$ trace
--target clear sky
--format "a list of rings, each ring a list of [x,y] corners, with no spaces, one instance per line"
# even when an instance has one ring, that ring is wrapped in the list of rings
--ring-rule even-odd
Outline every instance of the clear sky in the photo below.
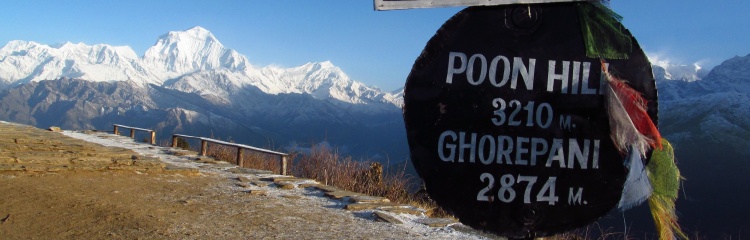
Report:
[[[428,40],[443,23],[462,8],[419,9],[378,12],[373,10],[372,0],[239,0],[232,1],[162,0],[95,1],[91,0],[59,1],[3,1],[0,16],[0,46],[11,40],[23,40],[51,44],[67,42],[94,44],[126,45],[132,47],[139,56],[161,36],[169,31],[184,30],[196,26],[204,27],[213,33],[225,47],[234,49],[246,56],[256,66],[276,65],[286,67],[298,66],[305,63],[330,60],[355,80],[390,91],[402,87],[414,61]],[[704,66],[711,67],[730,57],[750,54],[750,0],[707,1],[703,0],[611,0],[611,7],[624,17],[624,25],[630,29],[645,51],[651,55],[683,64],[698,62]]]

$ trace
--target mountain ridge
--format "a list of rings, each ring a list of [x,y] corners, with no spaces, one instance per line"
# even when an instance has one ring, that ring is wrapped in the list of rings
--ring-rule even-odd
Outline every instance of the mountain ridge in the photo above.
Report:
[[[240,89],[250,84],[268,94],[293,93],[307,93],[318,99],[336,100],[357,105],[379,106],[373,109],[395,111],[403,104],[394,94],[352,80],[339,68],[328,61],[315,63],[311,62],[298,67],[284,68],[270,66],[261,68],[251,65],[245,56],[232,49],[224,47],[211,32],[201,27],[197,26],[184,31],[172,31],[159,37],[154,45],[147,50],[142,57],[138,57],[130,47],[101,44],[92,45],[67,43],[55,47],[38,43],[15,40],[10,42],[0,49],[0,87],[7,87],[35,81],[56,79],[60,77],[73,78],[92,81],[132,81],[141,86],[152,84],[163,86],[188,78],[191,83],[183,86],[193,85],[192,91],[200,91],[223,98],[230,98],[226,91],[208,92],[199,83],[211,81],[213,72],[231,80],[231,87]]]

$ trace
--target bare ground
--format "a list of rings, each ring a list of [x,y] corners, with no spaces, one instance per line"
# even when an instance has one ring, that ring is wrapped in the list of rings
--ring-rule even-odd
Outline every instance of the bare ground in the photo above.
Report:
[[[231,191],[229,180],[210,176],[185,176],[178,174],[125,172],[126,171],[82,172],[65,171],[57,173],[0,173],[0,218],[5,218],[0,225],[0,239],[152,239],[156,238],[203,239],[220,239],[239,238],[262,239],[282,238],[327,239],[416,238],[421,236],[383,223],[376,223],[349,213],[330,209],[335,207],[319,201],[304,201],[306,197],[319,198],[315,196],[294,197],[290,194],[275,197],[252,195],[243,191]],[[379,235],[370,235],[371,231],[362,232],[369,225],[376,225],[386,231]],[[311,191],[307,195],[316,195]]]
[[[322,197],[323,193],[313,188],[278,189],[271,186],[259,188],[240,183],[237,174],[229,173],[219,166],[205,165],[201,167],[212,171],[175,170],[151,162],[159,160],[156,155],[133,157],[133,161],[127,161],[132,151],[103,146],[24,126],[12,126],[0,122],[0,157],[4,157],[0,167],[0,239],[281,239],[436,239],[476,237],[457,232],[450,227],[432,228],[410,224],[393,224],[373,221],[372,211],[347,211],[342,209],[346,203]],[[250,193],[251,188],[266,193],[259,195]],[[141,148],[153,151],[159,150],[147,146]]]

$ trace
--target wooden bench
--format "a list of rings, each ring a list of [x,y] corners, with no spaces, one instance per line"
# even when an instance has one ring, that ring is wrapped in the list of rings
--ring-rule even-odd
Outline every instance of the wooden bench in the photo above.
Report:
[[[223,145],[237,148],[237,164],[241,167],[243,167],[241,159],[242,159],[244,154],[244,150],[248,150],[256,152],[274,155],[279,157],[280,165],[280,175],[287,175],[287,162],[288,154],[265,149],[255,147],[251,146],[223,141],[209,138],[199,137],[187,135],[177,134],[172,134],[172,147],[177,147],[178,143],[178,138],[191,139],[196,139],[201,141],[201,147],[199,155],[206,156],[207,146],[209,142],[211,143]]]
[[[114,134],[119,135],[119,128],[125,128],[130,129],[130,138],[134,138],[135,136],[135,132],[136,130],[140,131],[149,132],[150,134],[150,144],[155,145],[156,137],[155,139],[156,134],[157,133],[153,130],[141,128],[133,127],[117,124],[113,124],[114,128]]]

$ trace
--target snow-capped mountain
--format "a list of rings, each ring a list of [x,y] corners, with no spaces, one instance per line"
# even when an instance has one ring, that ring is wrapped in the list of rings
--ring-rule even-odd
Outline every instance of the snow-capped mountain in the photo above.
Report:
[[[696,138],[709,140],[714,142],[733,147],[737,152],[750,155],[750,112],[750,55],[743,57],[735,57],[724,62],[713,69],[703,79],[695,81],[679,80],[656,80],[659,88],[661,128],[675,140],[680,141]]]
[[[121,46],[115,47],[101,44],[90,46],[81,43],[77,44],[67,43],[54,47],[33,42],[19,41],[11,41],[0,49],[0,85],[22,84],[34,81],[53,79],[61,77],[80,78],[95,81],[130,80],[141,82],[155,83],[159,80],[154,78],[150,68],[140,63],[135,52],[127,46]]]
[[[352,80],[339,68],[327,61],[310,63],[290,68],[252,66],[246,57],[231,49],[224,47],[211,32],[199,26],[183,31],[176,31],[160,36],[154,45],[140,57],[128,46],[115,47],[102,44],[92,46],[68,43],[58,46],[50,46],[33,42],[13,41],[0,49],[0,119],[45,127],[53,125],[68,129],[109,129],[113,123],[129,124],[157,130],[163,139],[172,133],[210,136],[263,146],[303,145],[325,141],[358,157],[377,156],[392,156],[395,163],[408,157],[400,107],[403,101],[398,93],[390,93]]]
[[[63,77],[95,81],[131,81],[141,86],[152,84],[227,100],[232,99],[231,93],[252,86],[268,94],[293,93],[309,94],[318,99],[334,100],[357,105],[368,105],[367,109],[381,111],[395,107],[400,107],[398,98],[389,93],[352,80],[339,68],[329,62],[309,63],[302,66],[290,68],[268,67],[256,67],[250,64],[246,57],[231,49],[224,47],[212,33],[202,27],[196,27],[183,31],[174,31],[159,37],[155,44],[144,53],[143,57],[138,57],[130,47],[122,46],[115,47],[102,44],[91,46],[80,43],[76,44],[68,43],[58,46],[50,46],[33,42],[11,41],[0,50],[0,87],[17,85],[35,81],[55,79]],[[214,81],[222,77],[223,84],[218,85]]]
[[[234,50],[226,48],[218,41],[212,33],[205,29],[200,27],[195,27],[184,31],[173,31],[159,37],[156,43],[146,51],[141,61],[146,65],[151,67],[159,73],[165,73],[176,76],[172,77],[166,76],[169,79],[189,73],[205,70],[218,69],[223,68],[234,71],[243,71],[251,67],[246,58]]]
[[[652,64],[652,68],[655,76],[657,79],[668,80],[680,80],[690,82],[696,81],[701,79],[707,75],[708,70],[704,68],[697,63],[689,64],[675,64],[671,61],[667,59],[663,59],[655,56],[650,56],[649,59]]]
[[[678,80],[668,80],[658,74],[655,66],[659,95],[659,129],[663,136],[672,142],[675,148],[678,165],[686,178],[680,198],[677,204],[681,225],[691,231],[699,231],[704,234],[710,234],[706,238],[718,238],[724,234],[736,234],[750,230],[750,225],[746,224],[750,209],[742,207],[750,200],[750,187],[746,184],[736,184],[750,181],[747,173],[750,169],[750,55],[742,57],[734,57],[713,68],[704,78],[697,80],[684,79]],[[699,219],[711,219],[711,221],[703,221]]]

